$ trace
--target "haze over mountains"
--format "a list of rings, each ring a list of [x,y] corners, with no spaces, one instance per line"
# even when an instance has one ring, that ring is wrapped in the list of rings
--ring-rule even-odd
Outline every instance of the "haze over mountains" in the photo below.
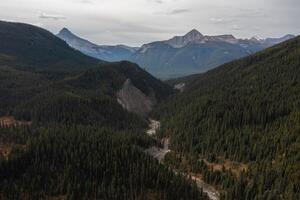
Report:
[[[110,61],[110,62],[115,61],[128,60],[129,57],[134,53],[135,53],[138,48],[134,47],[131,47],[123,45],[110,46],[104,45],[98,45],[81,38],[77,36],[64,27],[57,35],[60,38],[64,40],[72,47],[76,49],[89,56],[103,60]]]
[[[108,61],[129,60],[138,64],[156,77],[164,79],[174,78],[178,77],[207,71],[227,62],[249,55],[294,37],[293,35],[287,35],[280,38],[276,38],[258,39],[254,38],[248,39],[238,39],[231,35],[205,36],[195,29],[182,36],[176,36],[168,40],[154,42],[142,45],[140,48],[126,46],[122,45],[110,46],[96,45],[73,34],[67,29],[65,28],[61,30],[57,36],[64,40],[72,47],[90,56]]]

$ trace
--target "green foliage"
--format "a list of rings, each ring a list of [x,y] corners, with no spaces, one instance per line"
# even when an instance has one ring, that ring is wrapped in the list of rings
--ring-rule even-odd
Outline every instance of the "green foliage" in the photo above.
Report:
[[[226,64],[205,74],[191,77],[186,83],[186,91],[171,98],[167,103],[161,105],[153,114],[161,118],[162,125],[161,133],[171,136],[172,146],[176,151],[204,156],[208,159],[215,155],[224,157],[234,161],[246,162],[250,167],[245,179],[235,180],[236,184],[227,187],[225,199],[280,199],[300,199],[300,159],[300,136],[300,37],[276,46],[246,58]]]
[[[198,193],[196,185],[180,176],[175,175],[171,170],[158,163],[144,153],[142,149],[147,147],[153,143],[151,139],[140,134],[136,134],[129,132],[117,132],[109,129],[93,127],[79,126],[52,126],[48,128],[26,129],[27,128],[4,129],[0,129],[0,136],[8,137],[13,141],[20,137],[19,141],[23,141],[23,135],[29,135],[27,142],[28,146],[26,151],[22,153],[19,151],[12,152],[7,161],[0,163],[0,193],[1,199],[21,199],[28,195],[32,199],[43,199],[47,197],[52,197],[65,196],[69,199],[147,199],[147,195],[150,191],[154,191],[157,199],[206,199]]]
[[[198,191],[194,182],[174,173],[144,153],[143,150],[156,142],[144,134],[147,124],[146,120],[123,109],[117,101],[115,94],[126,80],[130,79],[135,86],[147,95],[154,95],[159,102],[173,92],[171,88],[153,77],[133,63],[126,62],[112,63],[104,63],[83,55],[67,46],[67,44],[45,30],[30,25],[0,22],[0,116],[12,115],[18,120],[29,120],[33,122],[31,126],[9,127],[0,127],[0,199],[44,199],[51,198],[74,199],[185,199],[207,199]]]
[[[66,43],[47,31],[30,25],[4,22],[0,22],[0,106],[0,116],[7,115],[12,115],[16,118],[22,120],[30,120],[36,123],[45,123],[82,124],[86,125],[96,124],[100,126],[109,126],[118,129],[138,129],[146,127],[146,121],[134,114],[129,113],[122,108],[117,101],[116,97],[116,93],[122,86],[126,79],[130,79],[136,87],[149,96],[153,96],[159,101],[165,98],[173,92],[171,88],[141,69],[135,64],[129,62],[105,63],[86,56],[75,50],[69,47]]]
[[[78,51],[76,51],[69,47],[66,43],[55,36],[51,33],[41,28],[26,24],[16,23],[12,23],[0,21],[0,36],[1,40],[0,47],[0,64],[5,65],[3,64],[13,65],[21,69],[29,70],[42,71],[46,70],[48,71],[55,70],[60,72],[78,70],[90,67],[102,61],[98,61],[95,59],[85,56]]]

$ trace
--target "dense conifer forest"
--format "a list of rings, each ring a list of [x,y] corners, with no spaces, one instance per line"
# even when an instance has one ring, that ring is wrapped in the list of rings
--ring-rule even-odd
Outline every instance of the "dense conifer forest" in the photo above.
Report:
[[[49,32],[30,25],[4,22],[0,22],[0,199],[121,199],[187,199],[208,199],[197,188],[193,181],[182,175],[175,175],[172,171],[144,153],[145,148],[158,143],[144,133],[148,125],[147,120],[135,114],[127,112],[117,101],[115,94],[126,80],[130,79],[133,85],[146,95],[154,95],[158,102],[164,99],[174,91],[169,86],[156,79],[133,63],[126,62],[108,63],[90,58],[69,47],[66,43],[59,39]]]
[[[0,130],[0,135],[1,141],[14,142],[14,147],[8,158],[0,160],[0,195],[1,199],[44,199],[48,198],[75,199],[203,199],[193,182],[188,180],[183,177],[175,175],[171,170],[163,166],[149,156],[143,153],[142,148],[149,146],[153,141],[145,136],[128,132],[118,132],[112,129],[93,127],[79,126],[65,127],[67,126],[51,125],[53,126],[33,129],[28,127],[10,128],[4,128]]]
[[[300,199],[300,37],[296,38],[253,55],[224,65],[207,73],[169,81],[170,85],[185,82],[184,92],[174,94],[173,89],[134,64],[126,61],[113,63],[109,63],[88,57],[75,50],[46,30],[29,25],[16,23],[0,22],[0,199],[130,199],[139,200],[170,199],[203,200],[208,198],[191,178],[195,176],[217,188],[223,200],[293,200]],[[148,119],[127,111],[118,102],[116,93],[129,78],[133,85],[146,96],[154,96],[158,104],[151,117],[161,121],[161,127],[157,137],[170,138],[171,151],[167,154],[163,164],[158,162],[144,152],[147,148],[161,145],[155,137],[146,136],[145,132],[149,124]]]
[[[207,73],[181,80],[187,81],[185,91],[170,98],[166,103],[161,105],[154,113],[155,117],[160,119],[162,124],[161,135],[171,137],[171,148],[176,151],[179,155],[170,155],[168,159],[171,165],[183,164],[189,170],[198,172],[203,175],[206,181],[215,185],[223,192],[223,199],[266,199],[282,199],[289,200],[300,199],[300,39],[299,37],[243,59],[229,63]],[[234,175],[234,171],[225,165],[220,169],[214,169],[214,163],[224,164],[226,160],[245,167],[239,171],[239,175]]]

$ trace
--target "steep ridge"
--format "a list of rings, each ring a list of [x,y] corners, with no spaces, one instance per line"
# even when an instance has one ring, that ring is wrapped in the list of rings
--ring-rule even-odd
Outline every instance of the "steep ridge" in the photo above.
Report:
[[[0,36],[1,40],[0,47],[0,56],[2,65],[9,65],[12,67],[16,67],[19,69],[44,71],[42,70],[53,71],[71,71],[84,69],[90,67],[102,62],[100,61],[83,55],[83,54],[76,50],[69,48],[67,44],[56,37],[48,31],[31,25],[19,23],[12,23],[0,21]]]
[[[200,173],[206,182],[215,185],[225,192],[222,195],[224,199],[256,199],[275,198],[280,196],[284,199],[299,199],[300,173],[299,156],[300,88],[300,36],[286,42],[240,60],[229,63],[203,74],[197,75],[179,80],[185,84],[185,91],[170,99],[166,104],[160,105],[156,112],[156,117],[162,122],[161,133],[165,137],[170,137],[172,150],[179,153],[180,157],[176,155],[170,156],[169,161],[172,165],[181,165],[179,163],[196,173]],[[222,166],[211,171],[210,167],[215,165]],[[184,159],[182,155],[186,155],[188,159]]]

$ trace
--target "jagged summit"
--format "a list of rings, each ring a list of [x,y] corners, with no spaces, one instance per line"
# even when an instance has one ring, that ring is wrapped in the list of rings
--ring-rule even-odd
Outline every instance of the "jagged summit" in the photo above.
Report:
[[[204,37],[198,30],[194,29],[192,30],[183,36],[176,36],[171,39],[166,41],[166,43],[172,46],[172,47],[179,48],[183,47],[188,44],[188,43],[193,42],[200,40]]]
[[[65,27],[61,29],[58,34],[60,35],[64,34],[65,35],[73,35],[73,33],[67,28]]]
[[[65,27],[61,29],[57,35],[58,37],[66,41],[70,40],[71,39],[78,39],[80,38],[73,33],[67,28],[66,29]]]
[[[84,51],[86,48],[90,48],[92,49],[97,47],[97,45],[92,43],[87,40],[83,39],[79,37],[73,33],[68,29],[67,28],[63,28],[56,36],[63,40],[67,42],[69,45],[70,46],[83,52],[86,54]],[[88,53],[87,55],[89,55]]]
[[[202,35],[197,29],[193,29],[187,33],[184,37],[188,37],[199,38],[203,37],[203,33]]]
[[[71,31],[67,28],[66,27],[62,28],[60,32],[69,32]]]

